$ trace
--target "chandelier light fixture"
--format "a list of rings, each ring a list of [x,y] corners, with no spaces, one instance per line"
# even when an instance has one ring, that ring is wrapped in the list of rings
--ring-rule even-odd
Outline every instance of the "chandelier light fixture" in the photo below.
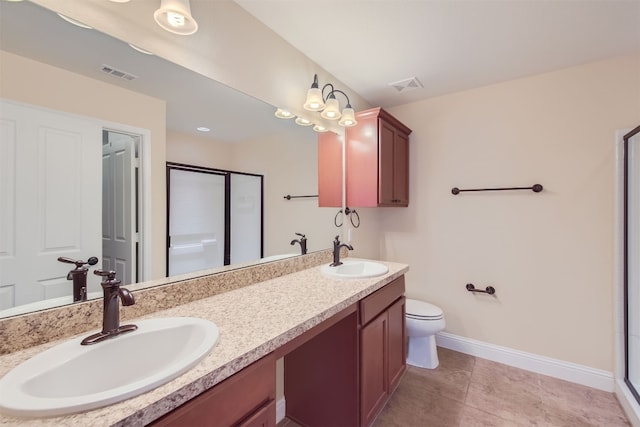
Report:
[[[319,88],[318,77],[316,73],[311,87],[308,91],[306,100],[302,107],[306,110],[313,112],[320,112],[320,118],[327,120],[338,120],[339,125],[345,127],[351,127],[357,125],[355,117],[355,112],[350,103],[348,96],[342,91],[337,89],[330,83],[324,85],[322,89]],[[282,119],[288,119],[295,118],[295,123],[301,126],[313,126],[313,130],[317,132],[325,132],[329,129],[324,125],[311,118],[298,116],[284,109],[276,108],[275,116]],[[339,103],[336,94],[340,94],[346,98],[346,107],[341,111]]]
[[[161,7],[155,11],[154,18],[157,24],[165,30],[178,35],[190,35],[195,33],[198,29],[198,25],[191,13],[189,0],[161,0]]]
[[[321,112],[321,117],[328,120],[339,120],[338,124],[347,127],[355,126],[357,122],[355,118],[355,112],[351,105],[348,97],[345,92],[335,88],[332,83],[327,83],[320,90],[317,75],[316,73],[311,87],[308,91],[306,100],[303,106],[303,108],[309,111]],[[340,106],[335,94],[342,94],[346,99],[346,107],[340,112]]]

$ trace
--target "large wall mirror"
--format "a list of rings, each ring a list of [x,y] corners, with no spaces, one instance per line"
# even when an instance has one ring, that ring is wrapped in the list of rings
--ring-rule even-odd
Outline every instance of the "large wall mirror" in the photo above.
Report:
[[[237,171],[264,176],[264,240],[262,256],[267,258],[299,253],[301,247],[290,245],[298,233],[305,233],[309,252],[330,248],[333,237],[340,232],[333,220],[339,208],[319,208],[316,198],[284,198],[288,196],[317,194],[317,139],[314,131],[274,117],[275,107],[156,56],[139,52],[126,43],[91,29],[77,27],[65,21],[56,14],[28,1],[10,2],[0,1],[0,42],[1,66],[0,106],[15,103],[20,107],[39,108],[57,114],[79,117],[101,125],[101,131],[120,132],[141,139],[135,151],[141,156],[140,182],[147,183],[139,200],[141,205],[139,246],[140,256],[138,281],[161,279],[164,275],[166,260],[166,191],[165,170],[166,162]],[[54,263],[54,271],[46,280],[66,281],[67,273],[74,266],[52,261],[50,256],[44,263]],[[37,310],[36,299],[55,299],[41,291],[29,303]],[[106,204],[100,196],[101,187],[81,191],[97,194],[98,206]],[[98,282],[89,275],[92,285],[89,291],[99,291]],[[91,253],[76,253],[74,259],[88,259]],[[210,128],[208,133],[196,131],[201,125]],[[0,293],[8,288],[8,283],[0,283]],[[40,268],[35,259],[28,268]],[[13,298],[10,292],[5,294],[5,302]],[[72,285],[68,280],[67,291],[71,295]],[[209,270],[191,276],[213,273]],[[67,85],[73,89],[64,95]],[[22,236],[15,235],[18,244]]]

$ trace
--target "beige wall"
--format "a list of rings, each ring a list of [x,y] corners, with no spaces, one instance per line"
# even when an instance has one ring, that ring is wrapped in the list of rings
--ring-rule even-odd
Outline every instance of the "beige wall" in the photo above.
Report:
[[[150,172],[152,181],[151,192],[151,212],[165,212],[164,164],[165,156],[166,103],[162,100],[149,97],[19,56],[0,50],[1,71],[0,76],[0,97],[78,115],[150,130],[151,134]],[[165,242],[166,228],[164,216],[154,215],[151,226],[151,247],[152,269],[152,278],[164,277],[165,269]]]
[[[317,139],[314,131],[291,124],[291,130],[264,136],[247,141],[232,143],[217,142],[172,132],[167,132],[167,161],[177,162],[195,165],[264,175],[264,211],[265,241],[264,250],[265,256],[299,252],[301,247],[289,245],[296,232],[306,234],[308,241],[308,251],[330,248],[332,239],[339,231],[333,224],[333,217],[339,208],[318,208],[318,202],[316,198],[288,200],[284,199],[284,195],[310,195],[317,194]]]
[[[444,308],[448,333],[613,372],[613,325],[614,131],[640,125],[640,57],[623,57],[462,92],[389,109],[412,129],[410,171],[411,199],[409,208],[387,208],[372,212],[363,210],[366,216],[353,244],[359,249],[358,236],[367,242],[379,235],[379,248],[369,250],[372,255],[410,264],[407,295],[424,299]],[[453,197],[451,188],[525,186],[542,183],[544,192],[465,193]],[[478,287],[495,286],[496,298],[468,293],[464,286],[471,281]]]

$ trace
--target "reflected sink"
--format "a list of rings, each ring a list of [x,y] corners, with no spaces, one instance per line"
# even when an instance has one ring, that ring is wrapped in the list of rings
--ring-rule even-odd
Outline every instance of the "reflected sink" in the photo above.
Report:
[[[389,270],[386,265],[376,262],[364,260],[344,260],[342,265],[336,267],[332,267],[329,265],[323,265],[321,268],[321,272],[326,275],[333,278],[368,278],[380,276],[386,274]]]
[[[63,415],[90,410],[118,402],[146,392],[179,376],[193,367],[213,349],[219,338],[219,330],[215,324],[203,319],[183,317],[142,320],[134,323],[139,327],[136,331],[114,337],[93,345],[79,345],[85,335],[65,342],[49,349],[22,363],[0,379],[0,412],[13,416],[36,417]]]

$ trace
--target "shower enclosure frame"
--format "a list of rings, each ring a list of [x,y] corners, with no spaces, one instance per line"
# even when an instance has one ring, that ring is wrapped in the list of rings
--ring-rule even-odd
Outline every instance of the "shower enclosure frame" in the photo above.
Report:
[[[630,216],[629,192],[631,187],[629,174],[631,170],[629,151],[629,141],[635,136],[640,134],[640,125],[623,136],[623,314],[624,348],[624,381],[629,390],[636,400],[640,405],[640,392],[630,378],[630,371],[629,362],[633,355],[630,355],[630,329],[629,325],[630,317],[630,301],[629,297],[630,285],[629,270],[631,262],[630,257]],[[635,355],[635,357],[639,357],[640,355]],[[640,164],[636,166],[640,168]]]

